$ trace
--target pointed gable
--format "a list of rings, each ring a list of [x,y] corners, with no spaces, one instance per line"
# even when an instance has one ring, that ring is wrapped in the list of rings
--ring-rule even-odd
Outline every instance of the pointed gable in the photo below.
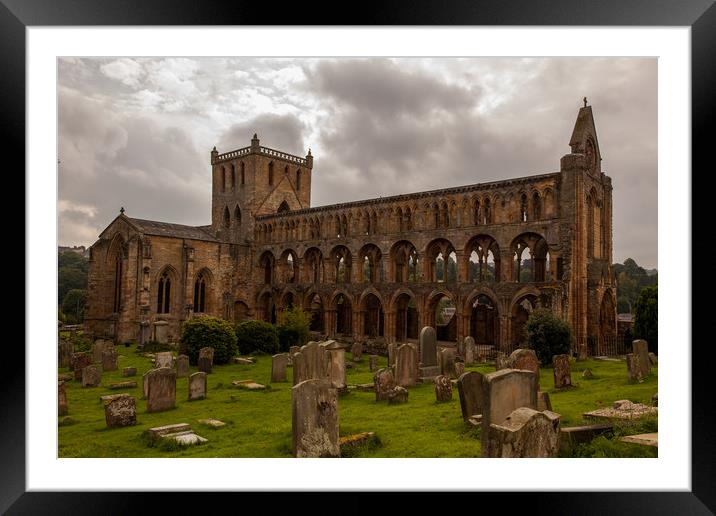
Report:
[[[592,151],[595,155],[595,170],[601,172],[601,157],[591,105],[580,108],[569,143],[572,153],[586,154]]]

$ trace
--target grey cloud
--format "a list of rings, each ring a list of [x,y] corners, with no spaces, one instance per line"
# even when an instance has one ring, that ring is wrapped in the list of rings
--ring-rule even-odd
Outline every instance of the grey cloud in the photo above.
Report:
[[[263,145],[300,156],[304,156],[307,151],[303,140],[304,124],[295,116],[289,114],[283,115],[265,114],[248,121],[234,124],[225,132],[221,135],[217,148],[221,153],[250,145],[250,141],[255,132]]]

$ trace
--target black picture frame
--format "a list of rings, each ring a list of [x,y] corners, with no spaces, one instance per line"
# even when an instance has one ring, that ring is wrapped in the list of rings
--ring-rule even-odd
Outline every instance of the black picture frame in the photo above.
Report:
[[[709,135],[716,94],[716,7],[713,0],[612,0],[596,2],[513,0],[431,2],[424,0],[400,3],[372,2],[350,3],[350,10],[341,11],[338,3],[326,7],[300,3],[273,8],[259,2],[201,2],[189,0],[64,0],[0,0],[0,53],[3,65],[0,79],[3,155],[17,159],[14,171],[24,170],[25,126],[25,29],[30,26],[145,25],[386,25],[641,26],[691,26],[692,48],[692,158],[695,168],[705,160],[712,146]],[[710,514],[716,510],[716,457],[711,430],[714,420],[711,390],[707,383],[710,376],[708,360],[695,360],[692,364],[692,492],[625,492],[479,493],[480,506],[487,510],[495,501],[499,506],[555,514]],[[147,494],[119,492],[93,493],[26,492],[25,413],[25,351],[21,346],[5,344],[2,362],[15,364],[13,368],[3,368],[0,396],[0,512],[11,514],[56,514],[135,513],[151,507],[138,498]],[[175,510],[185,513],[194,507],[209,508],[227,499],[229,494],[152,493],[166,513]],[[371,506],[355,492],[339,502],[344,509],[371,510]],[[268,503],[271,494],[242,494],[241,508],[247,509],[254,503]],[[413,500],[422,504],[426,495],[416,493]],[[206,496],[213,497],[209,505]]]

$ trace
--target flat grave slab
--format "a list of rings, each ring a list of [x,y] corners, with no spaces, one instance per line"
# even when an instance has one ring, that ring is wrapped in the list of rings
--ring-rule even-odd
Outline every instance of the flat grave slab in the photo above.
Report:
[[[155,436],[161,436],[167,434],[183,432],[192,430],[191,429],[190,425],[186,423],[180,423],[176,424],[165,425],[159,427],[149,428],[149,433]]]
[[[621,437],[619,440],[624,442],[643,445],[658,447],[658,433],[649,433],[645,434],[640,434]]]
[[[628,400],[620,400],[615,402],[612,407],[599,409],[592,411],[583,414],[583,417],[592,418],[617,419],[633,419],[652,414],[658,413],[658,408],[639,403],[634,403]]]
[[[222,427],[226,425],[227,424],[219,420],[210,418],[208,419],[202,419],[198,420],[199,423],[210,427],[217,428]]]

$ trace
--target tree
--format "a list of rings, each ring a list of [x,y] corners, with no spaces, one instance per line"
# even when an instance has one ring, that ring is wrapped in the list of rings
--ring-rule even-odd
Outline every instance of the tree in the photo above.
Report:
[[[86,289],[87,285],[87,278],[89,263],[88,259],[74,252],[66,251],[58,254],[58,303],[62,303],[67,293],[73,289]]]
[[[66,294],[62,302],[61,309],[68,323],[69,322],[80,323],[83,319],[86,297],[86,290],[80,289],[71,289]]]
[[[528,319],[525,327],[527,336],[528,346],[534,350],[542,365],[548,365],[552,363],[553,356],[559,354],[567,354],[570,352],[571,338],[571,329],[567,323],[555,315],[548,309],[541,308],[533,310]]]
[[[649,350],[655,353],[658,353],[658,311],[657,286],[643,288],[635,305],[634,316],[634,335],[635,339],[643,339],[647,341]]]
[[[283,323],[278,326],[278,332],[280,348],[281,351],[288,351],[291,346],[301,346],[307,343],[309,334],[310,322],[309,316],[299,307],[292,306],[283,312]]]

